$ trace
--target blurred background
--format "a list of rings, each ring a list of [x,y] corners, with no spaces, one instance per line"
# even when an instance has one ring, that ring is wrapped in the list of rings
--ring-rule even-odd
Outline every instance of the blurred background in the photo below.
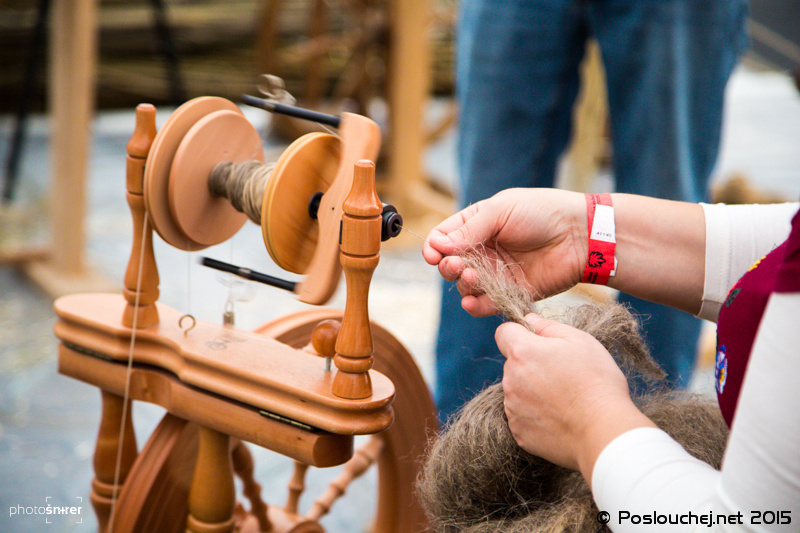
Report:
[[[261,73],[279,75],[300,106],[332,113],[352,111],[370,116],[382,127],[384,140],[378,165],[380,198],[397,206],[406,219],[404,227],[421,236],[453,210],[456,178],[454,125],[459,117],[453,101],[456,0],[130,0],[0,0],[0,230],[0,531],[92,531],[97,525],[87,500],[92,473],[91,459],[99,414],[99,394],[95,388],[58,375],[52,301],[61,293],[119,289],[130,250],[131,219],[124,197],[125,145],[132,134],[134,105],[145,101],[157,105],[159,127],[178,104],[196,96],[215,95],[237,101],[242,94],[257,94]],[[722,150],[713,181],[716,199],[728,202],[796,200],[800,195],[800,82],[800,5],[793,0],[751,1],[751,47],[728,85]],[[436,271],[421,260],[419,236],[407,232],[385,246],[371,291],[371,315],[409,347],[430,384],[440,288]],[[176,251],[156,239],[156,254],[161,274],[161,301],[205,319],[218,321],[227,300],[234,301],[239,325],[247,329],[306,306],[278,290],[229,280],[198,266],[194,255]],[[574,139],[561,167],[561,186],[586,191],[611,180],[603,76],[596,50],[590,47],[584,67],[582,93],[576,105]],[[249,223],[232,241],[204,253],[281,276],[262,247],[259,228]],[[262,134],[268,159],[276,156],[309,125],[253,109],[243,109]],[[361,503],[374,495],[374,480],[366,479],[327,523],[330,531],[352,531],[367,525]],[[51,525],[39,517],[11,516],[10,506],[44,504],[46,496],[64,506],[83,498],[83,514]],[[290,476],[279,459],[258,452],[257,474],[265,488],[265,499],[284,497],[285,482],[272,489],[265,480]],[[163,411],[137,403],[135,423],[140,447]],[[696,388],[708,391],[709,356],[700,359]],[[342,289],[330,305],[343,307]]]

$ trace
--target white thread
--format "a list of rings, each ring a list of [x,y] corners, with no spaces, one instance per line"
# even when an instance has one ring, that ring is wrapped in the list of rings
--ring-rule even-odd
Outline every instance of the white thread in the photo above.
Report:
[[[186,294],[186,314],[191,314],[191,257],[191,253],[187,251],[186,253],[187,259],[187,270],[186,277],[187,281]],[[187,250],[191,249],[187,241]]]
[[[402,225],[398,224],[398,225],[401,229],[406,231],[425,243],[428,242],[427,239],[424,238],[419,235],[413,231],[407,228]]]
[[[123,405],[120,430],[118,440],[118,447],[115,468],[114,481],[112,489],[111,505],[108,528],[108,531],[113,531],[113,523],[115,516],[117,493],[119,489],[119,477],[120,473],[124,434],[128,412],[128,400],[130,393],[130,385],[132,368],[132,364],[138,321],[140,299],[144,257],[145,253],[145,239],[147,234],[148,224],[148,213],[145,211],[141,241],[141,246],[138,268],[132,325],[131,337],[127,365],[125,387],[123,397]]]

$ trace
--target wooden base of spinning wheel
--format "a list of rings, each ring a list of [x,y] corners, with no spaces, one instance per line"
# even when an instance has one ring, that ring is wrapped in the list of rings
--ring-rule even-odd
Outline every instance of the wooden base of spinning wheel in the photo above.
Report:
[[[157,304],[160,324],[136,333],[136,348],[131,358],[133,369],[145,372],[157,372],[173,378],[188,388],[250,407],[255,413],[264,410],[314,429],[336,434],[368,434],[380,431],[392,423],[392,403],[395,393],[392,383],[379,373],[372,372],[373,394],[368,400],[354,402],[338,398],[331,391],[335,373],[324,369],[319,357],[264,337],[199,320],[188,335],[180,324],[181,313],[162,304]],[[106,362],[117,365],[124,374],[129,358],[132,331],[118,323],[125,304],[122,296],[111,294],[76,294],[57,299],[55,307],[59,320],[54,329],[61,342],[60,371],[119,394],[123,393],[124,382],[114,382],[112,370],[99,367]],[[182,417],[196,421],[206,410],[188,395],[183,405],[177,405],[174,390],[177,384],[170,385],[142,374],[142,399],[157,403],[164,397],[172,403],[162,406],[174,410],[180,408]],[[218,428],[252,442],[259,442],[258,436],[251,434],[237,435],[238,431],[252,432],[247,423],[239,423],[239,431],[230,425]]]
[[[351,463],[372,461],[378,473],[376,508],[371,530],[376,533],[411,533],[425,531],[425,519],[421,507],[415,498],[413,486],[417,476],[420,460],[428,441],[437,429],[435,407],[426,385],[411,355],[387,330],[373,324],[373,333],[377,357],[375,366],[396,384],[398,396],[394,406],[396,421],[390,428],[372,437],[377,442],[364,445],[366,450],[380,448],[375,457],[357,452]],[[166,415],[136,459],[118,501],[114,533],[147,531],[155,533],[184,532],[188,510],[186,502],[197,452],[197,426],[170,415]],[[295,347],[307,346],[315,325],[325,320],[342,318],[341,311],[316,309],[287,316],[257,328],[254,332]],[[321,505],[312,505],[305,517],[281,505],[270,505],[267,514],[275,533],[324,532],[316,516],[329,503],[330,494],[315,495]],[[256,517],[240,508],[237,519],[242,531],[258,531]],[[347,475],[342,475],[333,491],[335,497],[347,487]]]

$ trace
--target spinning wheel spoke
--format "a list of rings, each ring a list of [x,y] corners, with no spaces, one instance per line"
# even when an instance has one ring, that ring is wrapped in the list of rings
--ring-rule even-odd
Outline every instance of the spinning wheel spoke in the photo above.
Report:
[[[232,458],[234,471],[243,483],[243,493],[248,499],[250,503],[250,513],[255,516],[258,522],[260,531],[270,531],[272,526],[267,515],[267,506],[261,498],[261,485],[256,482],[254,476],[254,463],[252,455],[246,445],[242,442],[238,441],[232,451]]]
[[[384,439],[379,436],[374,436],[364,445],[357,450],[351,460],[346,463],[341,473],[328,487],[325,493],[315,501],[306,518],[317,521],[330,512],[331,508],[336,501],[344,495],[348,487],[353,481],[362,476],[375,464],[383,450],[385,445]]]
[[[385,76],[390,28],[387,5],[384,1],[368,0],[315,0],[299,5],[281,0],[271,0],[265,3],[257,46],[260,72],[273,74],[295,81],[289,91],[296,93],[305,106],[317,108],[325,107],[327,100],[339,104],[347,101],[358,114],[366,114],[371,99],[382,96]],[[286,117],[278,117],[274,124],[280,132],[291,138],[302,132],[315,131],[314,127]],[[299,43],[293,40],[298,34],[303,36]],[[292,42],[281,42],[289,39],[284,37],[292,34]]]
[[[332,96],[335,101],[350,98],[358,104],[358,112],[363,113],[367,111],[369,101],[376,89],[376,85],[370,75],[375,69],[368,68],[370,64],[379,63],[378,55],[374,49],[368,48],[371,38],[367,35],[363,35],[357,42],[355,48],[350,56],[342,67],[342,72],[332,90]]]
[[[299,500],[305,488],[305,476],[309,465],[295,460],[294,474],[288,486],[289,494],[285,508],[287,512],[296,514],[298,511]]]

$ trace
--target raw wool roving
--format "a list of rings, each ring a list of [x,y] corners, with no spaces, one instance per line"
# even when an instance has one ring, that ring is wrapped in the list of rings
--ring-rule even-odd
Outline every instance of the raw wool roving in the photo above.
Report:
[[[275,163],[265,163],[258,161],[248,161],[237,163],[224,161],[217,164],[212,170],[209,176],[208,185],[210,192],[215,196],[227,198],[235,209],[243,213],[257,225],[261,225],[261,216],[262,204],[267,184],[275,167]]]
[[[460,255],[465,267],[474,270],[478,276],[475,285],[477,290],[490,296],[500,315],[511,321],[518,323],[530,329],[524,318],[526,314],[537,311],[537,296],[534,290],[526,288],[515,277],[511,266],[501,258],[490,259],[482,248],[470,248]]]
[[[649,382],[660,380],[665,377],[663,370],[653,361],[642,337],[638,320],[621,305],[585,306],[575,306],[565,309],[562,314],[537,304],[538,299],[535,289],[523,286],[516,278],[511,265],[499,258],[493,259],[488,258],[484,250],[472,247],[461,255],[465,267],[474,270],[478,276],[475,288],[489,296],[502,316],[509,320],[520,324],[530,329],[524,318],[529,313],[536,312],[547,318],[570,324],[585,331],[596,338],[613,354],[617,353],[622,354],[616,360],[628,374],[640,374],[643,379]]]
[[[596,520],[598,511],[589,488],[580,473],[560,467],[524,451],[516,444],[509,430],[503,407],[503,392],[500,384],[495,384],[473,399],[447,425],[438,439],[432,442],[417,488],[434,532],[561,532],[582,533],[610,531]],[[663,390],[655,383],[664,375],[649,356],[636,320],[623,305],[612,304],[605,306],[586,305],[567,310],[561,317],[552,317],[592,334],[610,351],[629,379],[644,379],[650,383],[645,394],[634,396],[634,400],[642,411],[694,456],[718,469],[721,463],[727,439],[728,430],[713,400],[681,392]]]

